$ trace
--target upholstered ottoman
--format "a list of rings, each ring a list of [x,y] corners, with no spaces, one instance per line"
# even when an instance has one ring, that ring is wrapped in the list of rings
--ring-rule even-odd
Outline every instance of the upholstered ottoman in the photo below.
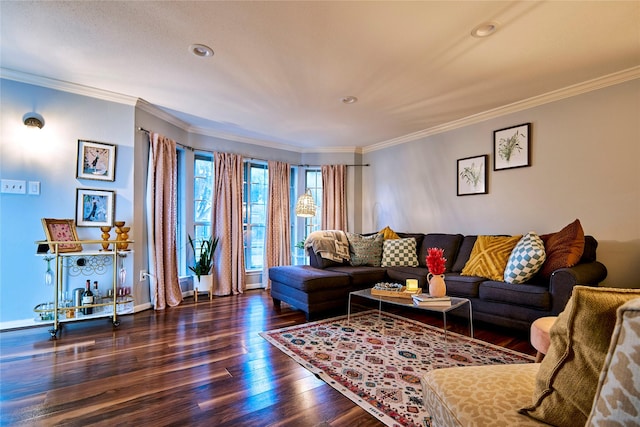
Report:
[[[518,413],[519,409],[530,404],[534,392],[535,380],[540,363],[479,366],[436,369],[426,374],[421,379],[426,407],[432,418],[432,427],[490,426],[495,427],[514,427],[541,426],[548,425]]]
[[[557,318],[557,316],[549,316],[536,319],[531,325],[530,338],[531,345],[537,350],[536,362],[540,362],[546,354],[550,345],[550,330]]]

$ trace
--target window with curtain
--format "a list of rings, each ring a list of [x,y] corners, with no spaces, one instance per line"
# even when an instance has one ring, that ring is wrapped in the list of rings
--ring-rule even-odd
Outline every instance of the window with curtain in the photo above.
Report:
[[[268,168],[266,163],[260,162],[253,160],[246,160],[244,164],[243,212],[244,238],[245,262],[246,271],[262,270],[264,262],[265,234],[267,210],[266,206],[268,198]]]
[[[202,241],[208,239],[211,235],[211,217],[213,186],[213,160],[210,155],[197,153],[194,158],[194,166],[193,189],[194,198],[193,221],[193,231],[192,238],[195,240],[196,248],[199,248]]]
[[[322,179],[322,174],[320,169],[307,169],[305,172],[305,187],[310,190],[316,204],[317,208],[315,216],[312,218],[305,218],[305,236],[314,231],[320,230],[321,225],[322,213],[323,188]]]

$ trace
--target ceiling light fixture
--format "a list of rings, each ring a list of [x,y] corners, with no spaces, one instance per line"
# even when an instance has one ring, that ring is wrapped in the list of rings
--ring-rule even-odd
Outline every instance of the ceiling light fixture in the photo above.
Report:
[[[472,30],[471,33],[472,37],[481,38],[487,37],[491,35],[497,31],[498,27],[498,22],[486,22],[479,25]]]
[[[341,98],[341,102],[345,104],[353,104],[357,102],[358,100],[358,98],[354,96],[346,96]]]
[[[201,44],[193,44],[189,46],[189,51],[194,55],[200,57],[210,57],[214,54],[213,50],[209,47],[205,45]]]
[[[44,125],[44,119],[39,115],[35,113],[27,113],[23,118],[24,125],[31,128],[36,128],[41,129]]]

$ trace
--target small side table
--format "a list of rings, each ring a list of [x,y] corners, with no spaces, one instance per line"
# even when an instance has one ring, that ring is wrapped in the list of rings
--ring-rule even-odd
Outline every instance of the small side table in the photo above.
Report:
[[[539,363],[547,352],[550,345],[550,336],[549,332],[552,326],[555,322],[557,318],[556,316],[537,318],[531,325],[530,340],[531,344],[537,351],[535,363]]]

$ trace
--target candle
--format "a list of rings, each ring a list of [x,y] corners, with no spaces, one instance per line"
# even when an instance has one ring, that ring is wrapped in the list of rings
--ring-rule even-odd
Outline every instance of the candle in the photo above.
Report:
[[[418,287],[418,280],[416,279],[407,279],[406,282],[406,290],[409,291],[417,291]]]

